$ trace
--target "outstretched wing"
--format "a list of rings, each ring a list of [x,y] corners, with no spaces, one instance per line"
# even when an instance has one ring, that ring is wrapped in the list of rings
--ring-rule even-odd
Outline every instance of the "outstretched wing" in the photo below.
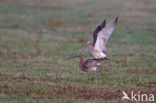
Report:
[[[106,47],[107,41],[110,36],[114,30],[116,26],[118,20],[117,16],[116,19],[113,20],[108,24],[99,32],[98,31],[97,38],[95,45],[95,49],[99,51],[106,52]]]
[[[98,33],[103,29],[101,28],[104,28],[106,24],[106,20],[105,20],[98,26],[97,27],[94,31],[93,34],[93,45],[95,45],[97,38]]]

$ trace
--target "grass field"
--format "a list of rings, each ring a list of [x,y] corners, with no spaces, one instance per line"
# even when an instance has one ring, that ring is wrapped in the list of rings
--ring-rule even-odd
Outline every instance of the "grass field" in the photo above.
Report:
[[[155,101],[156,99],[156,11],[156,0],[77,0],[13,0],[15,1],[7,0],[0,0],[0,103],[49,103],[53,102],[62,103],[62,102],[69,103],[119,103],[126,103],[129,101],[121,101],[122,91],[124,91],[129,94],[132,91],[144,93],[151,93],[155,94]],[[92,30],[105,19],[107,19],[107,23],[116,17],[119,17],[119,22],[107,45],[107,54],[111,61],[109,62],[103,62],[101,66],[98,70],[98,72],[91,72],[87,73],[80,70],[78,66],[78,59],[66,61],[65,58],[76,55],[81,52],[85,58],[92,58],[88,53],[86,47],[80,48],[82,43],[88,38],[92,38]]]

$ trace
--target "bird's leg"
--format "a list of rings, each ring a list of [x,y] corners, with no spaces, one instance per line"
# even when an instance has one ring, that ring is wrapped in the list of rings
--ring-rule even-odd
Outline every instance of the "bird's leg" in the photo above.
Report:
[[[94,76],[95,71],[94,70],[90,77],[90,80],[93,81],[95,80],[95,74]]]
[[[87,75],[90,77],[88,78],[90,82],[92,79],[90,72],[87,72]]]
[[[96,74],[97,75],[99,73],[97,69]]]
[[[95,77],[98,78],[99,74],[99,68],[96,72],[95,70]],[[102,66],[97,66],[100,67]]]

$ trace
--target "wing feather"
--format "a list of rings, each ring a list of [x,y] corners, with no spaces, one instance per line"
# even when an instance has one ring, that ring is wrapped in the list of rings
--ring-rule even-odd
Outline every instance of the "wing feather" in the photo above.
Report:
[[[106,20],[105,20],[98,26],[97,27],[94,31],[93,34],[93,45],[95,45],[97,38],[98,33],[103,29],[101,28],[104,28],[106,24]]]
[[[97,38],[95,45],[95,49],[99,51],[106,52],[106,47],[107,41],[114,30],[116,26],[118,20],[117,16],[116,19],[113,20],[102,29],[97,35],[98,35]]]
[[[99,59],[89,59],[87,60],[86,60],[83,67],[88,68],[97,66],[97,63],[103,61]]]

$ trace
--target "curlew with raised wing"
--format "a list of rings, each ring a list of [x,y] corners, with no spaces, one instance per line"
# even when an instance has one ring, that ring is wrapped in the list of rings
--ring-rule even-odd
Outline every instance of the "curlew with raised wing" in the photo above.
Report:
[[[101,24],[94,30],[93,35],[93,44],[91,40],[89,40],[87,41],[88,47],[87,45],[88,49],[89,54],[90,54],[96,59],[105,58],[106,56],[106,45],[108,40],[110,36],[114,30],[118,21],[118,20],[117,16],[115,19],[110,22],[111,23],[106,24],[106,20],[103,21],[102,24]]]

